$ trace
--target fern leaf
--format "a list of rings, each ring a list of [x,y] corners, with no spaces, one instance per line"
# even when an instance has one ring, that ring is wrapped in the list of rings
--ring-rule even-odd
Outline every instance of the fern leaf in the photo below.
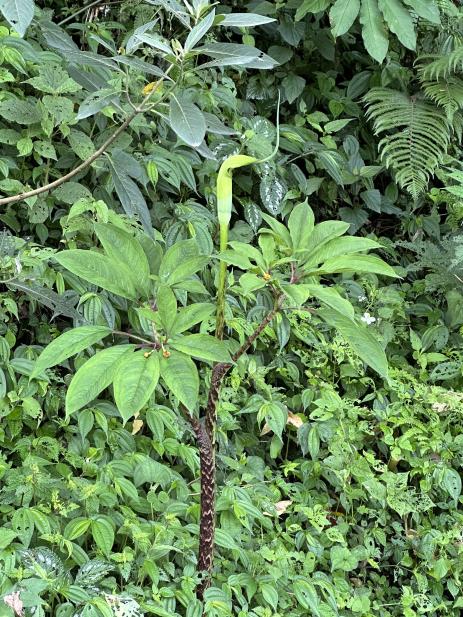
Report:
[[[425,96],[436,104],[444,109],[448,120],[452,122],[455,112],[463,108],[463,81],[455,77],[451,77],[446,80],[441,80],[434,82],[424,82],[422,85]]]
[[[380,154],[387,167],[393,171],[400,186],[408,191],[415,200],[425,189],[430,178],[443,159],[449,144],[451,127],[443,110],[415,97],[411,97],[405,93],[385,88],[374,88],[363,98],[367,106],[367,117],[373,120],[375,134],[385,133],[379,144]]]
[[[457,48],[444,55],[422,56],[419,60],[422,65],[424,60],[431,60],[426,66],[422,66],[421,71],[421,77],[423,80],[436,81],[440,79],[445,78],[452,74],[463,70],[463,46],[458,46]]]

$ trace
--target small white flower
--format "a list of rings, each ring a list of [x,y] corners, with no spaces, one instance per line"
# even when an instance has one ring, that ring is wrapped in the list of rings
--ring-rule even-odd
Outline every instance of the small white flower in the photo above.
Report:
[[[361,303],[366,301],[367,299],[368,298],[364,295],[360,295],[359,297],[358,295],[358,301],[361,302]]]
[[[362,321],[368,325],[370,325],[376,321],[376,318],[372,316],[367,312],[365,312],[361,318],[361,322]]]

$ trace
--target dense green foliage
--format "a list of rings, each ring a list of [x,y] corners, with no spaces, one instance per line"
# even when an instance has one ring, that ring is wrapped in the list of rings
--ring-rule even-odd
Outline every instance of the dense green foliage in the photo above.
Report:
[[[230,0],[214,6],[207,0],[129,0],[92,3],[83,11],[81,2],[17,0],[0,2],[0,221],[0,421],[0,617],[138,617],[143,614],[164,617],[374,617],[459,616],[463,605],[463,524],[461,486],[463,455],[463,172],[461,164],[463,89],[463,8],[450,0]],[[189,420],[204,417],[213,365],[232,363],[223,381],[217,419],[217,530],[213,579],[202,603],[196,598],[200,495],[198,443]],[[269,314],[273,317],[248,349],[239,349]],[[226,327],[216,335],[221,305]]]

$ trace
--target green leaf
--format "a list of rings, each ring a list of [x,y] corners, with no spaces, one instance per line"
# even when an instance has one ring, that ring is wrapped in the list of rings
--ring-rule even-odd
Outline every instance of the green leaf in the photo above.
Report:
[[[309,295],[314,297],[322,303],[346,316],[353,321],[354,318],[354,309],[351,303],[345,299],[334,289],[320,285],[314,284],[305,284],[296,286],[303,288]]]
[[[185,98],[171,95],[169,117],[171,127],[174,131],[184,142],[192,147],[196,147],[200,145],[204,139],[206,131],[206,122],[204,116],[198,107]]]
[[[292,246],[294,251],[303,249],[307,246],[309,238],[314,228],[314,215],[312,210],[306,201],[295,206],[292,210],[288,220],[288,226],[292,242]]]
[[[460,475],[457,470],[450,468],[446,468],[444,471],[442,483],[445,489],[452,498],[457,502],[462,490],[462,483]]]
[[[291,73],[283,79],[282,83],[286,99],[290,104],[294,102],[302,93],[306,84],[306,80],[302,77]]]
[[[410,14],[399,0],[378,0],[378,5],[390,30],[396,35],[401,43],[407,48],[413,50],[416,48],[416,35],[413,21]]]
[[[118,197],[125,212],[131,218],[137,217],[142,224],[145,231],[148,235],[152,235],[152,225],[150,213],[144,197],[141,191],[137,185],[121,166],[115,163],[109,156],[108,161],[112,179],[114,183],[114,187]]]
[[[332,571],[337,570],[341,570],[347,572],[354,570],[358,565],[358,558],[346,547],[337,545],[332,547],[330,551],[331,563],[331,567]]]
[[[167,387],[178,400],[186,406],[189,411],[193,411],[197,403],[199,394],[199,375],[195,364],[189,357],[177,351],[173,351],[168,358],[162,357],[160,368],[161,376]]]
[[[174,321],[171,334],[179,334],[189,329],[193,326],[206,320],[215,312],[215,306],[210,303],[195,303],[179,310]]]
[[[115,401],[124,423],[138,412],[149,400],[158,382],[160,369],[158,353],[153,352],[146,359],[144,351],[138,351],[132,354],[129,354],[121,360],[116,371],[113,384]]]
[[[171,342],[171,347],[179,351],[201,360],[217,362],[231,362],[230,355],[226,343],[208,334],[191,334],[182,337]]]
[[[329,259],[324,262],[320,269],[311,273],[314,274],[328,274],[344,272],[371,273],[387,276],[398,277],[392,267],[378,257],[371,255],[343,255],[345,256]]]
[[[209,262],[209,257],[199,254],[199,249],[195,239],[191,239],[178,242],[171,246],[166,252],[162,260],[159,270],[159,276],[162,282],[168,285],[174,285],[183,281],[189,278]]]
[[[29,125],[38,123],[42,120],[42,116],[35,102],[35,99],[31,99],[32,102],[14,97],[10,97],[0,102],[0,116],[9,121],[24,125]]]
[[[293,589],[298,603],[305,609],[310,611],[314,617],[320,617],[319,606],[319,599],[314,585],[310,581],[302,579],[297,579],[294,583]]]
[[[149,292],[149,282],[150,270],[148,260],[144,251],[140,243],[132,235],[116,226],[108,224],[95,223],[94,227],[96,234],[102,245],[106,254],[111,260],[120,264],[128,269],[136,289],[147,295]]]
[[[124,355],[130,353],[134,347],[133,345],[121,345],[108,348],[97,353],[84,363],[78,370],[71,381],[66,396],[66,415],[69,415],[80,409],[92,401],[106,388],[112,383],[120,362]]]
[[[325,10],[330,4],[330,0],[304,0],[299,5],[296,11],[295,17],[295,21],[299,21],[305,17],[309,13],[317,13]]]
[[[14,539],[18,535],[15,531],[1,527],[0,530],[0,550],[2,550],[9,546]]]
[[[201,40],[210,29],[214,23],[215,15],[215,8],[210,13],[199,22],[189,33],[185,42],[184,46],[184,50],[187,52],[193,49],[196,44]]]
[[[93,537],[98,548],[108,557],[113,546],[115,537],[113,528],[110,522],[105,518],[99,517],[91,521],[91,528]]]
[[[388,371],[388,365],[386,356],[383,348],[365,326],[353,321],[345,315],[331,308],[330,309],[324,308],[317,311],[318,315],[331,326],[337,329],[363,361],[381,376],[387,379]]]
[[[95,151],[95,147],[90,137],[81,131],[76,130],[72,130],[67,138],[72,149],[77,155],[81,160],[85,160],[89,158]]]
[[[34,16],[34,0],[0,0],[0,10],[4,17],[19,35],[23,37]]]
[[[41,353],[36,362],[31,377],[35,377],[46,369],[61,363],[66,359],[76,354],[94,344],[112,332],[110,328],[102,326],[83,326],[68,331],[62,334],[52,341]]]
[[[162,325],[166,333],[170,334],[173,325],[177,315],[177,301],[175,295],[169,286],[160,286],[157,291],[156,298],[156,303]]]
[[[367,238],[347,236],[346,237],[334,238],[325,242],[317,249],[310,253],[306,262],[303,267],[303,270],[307,270],[316,265],[325,261],[339,256],[343,256],[366,251],[373,249],[380,248],[381,244]]]
[[[371,57],[381,63],[385,58],[388,50],[389,42],[387,33],[381,13],[380,13],[377,0],[362,0],[360,15],[360,21],[362,25],[362,36],[365,47]]]
[[[332,28],[333,37],[339,37],[346,33],[350,28],[354,22],[360,10],[360,0],[336,0],[329,13],[330,21]]]
[[[66,539],[71,541],[76,539],[86,533],[91,524],[91,520],[87,518],[82,517],[78,517],[70,521],[66,526],[64,530],[63,534]]]
[[[275,612],[277,609],[279,595],[275,585],[269,584],[263,584],[261,587],[262,594],[264,599],[266,603],[270,605]]]
[[[276,19],[252,13],[237,13],[231,13],[224,15],[218,15],[216,19],[217,24],[221,26],[231,27],[253,27],[273,22]]]
[[[412,8],[418,16],[429,21],[430,22],[439,25],[441,22],[440,17],[439,8],[435,0],[403,0],[406,4],[412,7]]]
[[[54,258],[58,263],[71,272],[85,280],[115,294],[132,300],[136,299],[138,294],[133,282],[130,270],[123,264],[114,261],[102,254],[95,251],[76,249],[55,253]]]

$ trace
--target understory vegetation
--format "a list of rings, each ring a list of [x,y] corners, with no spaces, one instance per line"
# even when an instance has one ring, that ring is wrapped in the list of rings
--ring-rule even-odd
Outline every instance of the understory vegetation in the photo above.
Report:
[[[103,0],[84,3],[71,0],[4,0],[0,13],[0,617],[430,617],[459,616],[462,610],[463,546],[462,476],[463,450],[463,6],[450,0],[152,0]]]

